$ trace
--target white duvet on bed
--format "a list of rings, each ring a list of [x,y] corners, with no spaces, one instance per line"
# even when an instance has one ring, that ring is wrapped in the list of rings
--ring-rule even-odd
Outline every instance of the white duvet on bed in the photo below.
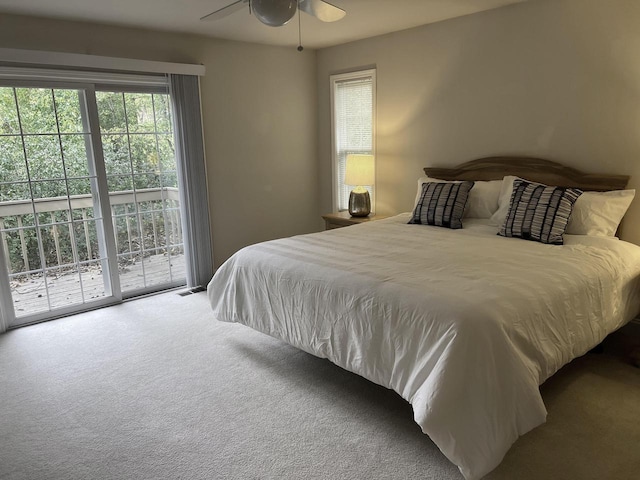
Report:
[[[262,243],[240,250],[218,270],[207,289],[215,317],[220,321],[238,322],[282,340],[397,392],[413,406],[415,420],[468,480],[478,479],[496,467],[516,438],[544,422],[547,415],[538,386],[568,361],[588,351],[639,311],[640,247],[612,238],[565,236],[565,246],[552,246],[524,240],[496,236],[496,227],[467,219],[462,230],[406,224],[410,216],[405,214],[388,219],[324,232]]]

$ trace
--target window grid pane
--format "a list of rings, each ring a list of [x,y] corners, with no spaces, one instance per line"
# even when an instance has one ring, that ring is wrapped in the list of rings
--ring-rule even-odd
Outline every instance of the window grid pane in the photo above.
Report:
[[[93,217],[92,179],[88,168],[90,133],[83,120],[83,92],[77,89],[41,88],[6,88],[0,90],[0,122],[3,147],[0,151],[0,182],[3,194],[0,198],[0,237],[7,262],[11,293],[16,319],[60,308],[84,303],[83,285],[79,274],[81,260],[88,260],[90,246],[85,245],[83,250],[79,251],[78,233],[84,233],[85,244],[92,243],[95,231],[83,226],[79,232],[73,229],[73,220],[77,218],[85,219]]]
[[[108,184],[121,280],[121,290],[125,292],[186,280],[184,265],[184,251],[182,247],[176,248],[175,244],[182,241],[182,235],[179,212],[173,212],[171,208],[179,208],[179,199],[171,119],[170,98],[168,94],[127,93],[100,91],[97,96]]]

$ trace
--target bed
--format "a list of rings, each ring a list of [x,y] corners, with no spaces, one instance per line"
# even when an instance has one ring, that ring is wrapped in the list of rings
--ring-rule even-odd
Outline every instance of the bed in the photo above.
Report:
[[[240,250],[219,268],[207,288],[215,319],[227,322],[238,322],[279,339],[397,392],[413,406],[414,420],[468,480],[479,479],[495,468],[518,437],[546,421],[546,411],[538,386],[569,361],[587,352],[640,312],[640,248],[611,236],[565,235],[562,247],[496,235],[496,226],[485,219],[465,218],[462,230],[407,224],[412,214],[408,213],[355,226],[261,243]],[[543,159],[493,158],[472,161],[453,169],[425,168],[427,176],[447,181],[500,180],[509,174],[537,182],[594,191],[624,190],[628,176],[586,174]]]

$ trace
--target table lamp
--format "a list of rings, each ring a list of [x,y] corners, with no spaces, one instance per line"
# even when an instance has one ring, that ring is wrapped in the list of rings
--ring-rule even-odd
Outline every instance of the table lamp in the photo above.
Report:
[[[349,213],[354,217],[364,217],[369,215],[371,211],[371,204],[369,192],[364,186],[370,186],[374,184],[374,156],[363,154],[348,154],[346,160],[346,168],[344,184],[356,187],[351,191],[349,199]]]

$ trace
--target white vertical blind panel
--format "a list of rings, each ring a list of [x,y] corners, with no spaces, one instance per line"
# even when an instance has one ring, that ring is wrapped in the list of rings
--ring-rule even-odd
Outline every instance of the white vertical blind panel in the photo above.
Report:
[[[199,88],[198,76],[171,75],[171,96],[173,104],[176,139],[176,153],[178,161],[178,175],[180,179],[180,189],[185,253],[187,264],[187,283],[189,287],[206,286],[213,275],[213,264],[208,203],[207,183]]]

